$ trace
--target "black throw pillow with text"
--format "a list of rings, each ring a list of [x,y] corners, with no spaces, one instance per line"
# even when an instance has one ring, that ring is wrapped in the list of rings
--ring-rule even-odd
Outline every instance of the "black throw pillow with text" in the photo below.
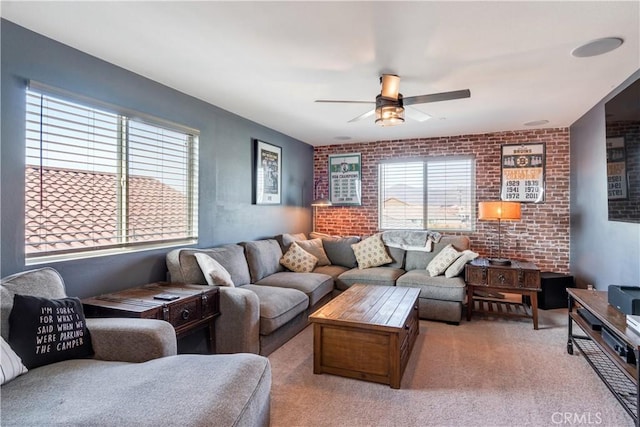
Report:
[[[28,369],[70,359],[86,358],[94,355],[90,336],[88,331],[81,301],[77,298],[50,299],[16,294],[14,298],[14,304],[9,319],[9,343],[11,347],[20,357]]]

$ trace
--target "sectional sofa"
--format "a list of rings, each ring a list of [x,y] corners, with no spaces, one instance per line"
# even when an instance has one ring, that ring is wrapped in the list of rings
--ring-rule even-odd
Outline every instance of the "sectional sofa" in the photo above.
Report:
[[[416,230],[402,236],[387,232],[364,238],[356,236],[343,237],[312,234],[310,239],[301,234],[286,234],[267,239],[226,245],[213,248],[181,248],[170,251],[165,258],[171,281],[202,284],[227,284],[221,287],[221,314],[216,323],[217,350],[222,353],[247,352],[268,355],[307,326],[309,314],[355,283],[378,285],[415,287],[420,289],[419,314],[421,318],[457,324],[461,319],[466,287],[462,274],[465,263],[476,255],[469,248],[469,239],[464,236],[445,236]],[[293,252],[303,247],[305,255],[313,255],[313,266],[304,266],[306,259],[289,255]],[[434,274],[433,267],[446,254],[456,258]],[[281,261],[288,259],[301,265],[288,265],[298,271],[284,267]],[[373,251],[368,243],[377,239],[377,246]],[[219,276],[220,266],[224,272],[224,279]],[[214,268],[204,262],[213,260]]]
[[[38,366],[31,359],[34,353],[24,353],[21,360],[13,350],[21,347],[21,341],[34,345],[33,335],[18,333],[27,325],[39,324],[38,330],[51,326],[51,332],[66,324],[43,323],[40,314],[49,304],[74,303],[74,299],[66,298],[64,283],[59,273],[49,267],[16,274],[2,279],[0,286],[0,306],[2,341],[2,377],[0,422],[1,426],[178,426],[269,426],[270,415],[271,368],[267,358],[253,354],[213,355],[176,355],[176,336],[173,327],[165,321],[148,319],[85,319],[91,346],[86,355],[56,353],[53,348],[58,346],[71,347],[68,332],[53,333],[52,339],[42,340],[46,335],[36,332],[43,342],[51,343],[51,350],[34,352],[58,359]],[[36,309],[32,320],[25,310],[14,313],[14,302],[19,299],[45,304]],[[74,327],[81,317],[73,317]],[[29,366],[28,371],[22,366],[23,361]]]

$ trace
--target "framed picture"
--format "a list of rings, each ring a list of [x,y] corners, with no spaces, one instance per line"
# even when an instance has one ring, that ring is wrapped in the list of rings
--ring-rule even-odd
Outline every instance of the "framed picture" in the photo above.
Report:
[[[607,170],[608,200],[623,200],[628,199],[628,191],[625,142],[624,136],[614,138],[606,138]]]
[[[282,148],[259,140],[255,140],[254,195],[254,204],[281,204],[282,196]]]
[[[538,203],[543,202],[545,197],[545,147],[544,143],[525,143],[521,144],[508,144],[502,145],[501,162],[501,200],[506,201],[512,201]]]
[[[350,154],[329,155],[329,198],[333,205],[341,206],[348,206],[361,205],[361,153],[352,153]]]

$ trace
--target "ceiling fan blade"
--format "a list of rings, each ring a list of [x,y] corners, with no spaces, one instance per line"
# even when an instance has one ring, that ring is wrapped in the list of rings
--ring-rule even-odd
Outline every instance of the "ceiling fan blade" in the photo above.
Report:
[[[375,113],[375,110],[371,110],[367,112],[348,121],[348,123],[356,122],[357,121],[367,118],[371,116]]]
[[[433,117],[428,114],[423,112],[412,107],[409,107],[405,108],[405,115],[413,120],[420,122],[424,122]]]
[[[381,77],[381,96],[385,98],[396,100],[398,99],[400,77],[396,75],[388,74],[383,74]]]
[[[316,103],[340,103],[361,104],[375,104],[375,102],[369,101],[361,101],[341,100],[315,100]]]
[[[471,96],[469,88],[464,90],[461,90],[446,92],[408,97],[403,99],[403,104],[406,105],[418,104],[436,102],[459,99],[464,98],[468,98]]]

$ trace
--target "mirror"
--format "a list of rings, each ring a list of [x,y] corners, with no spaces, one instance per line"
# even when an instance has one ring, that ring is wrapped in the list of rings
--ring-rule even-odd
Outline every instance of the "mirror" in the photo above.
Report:
[[[607,183],[608,187],[608,220],[613,221],[620,221],[636,223],[640,223],[640,79],[633,83],[605,104],[606,124]]]

